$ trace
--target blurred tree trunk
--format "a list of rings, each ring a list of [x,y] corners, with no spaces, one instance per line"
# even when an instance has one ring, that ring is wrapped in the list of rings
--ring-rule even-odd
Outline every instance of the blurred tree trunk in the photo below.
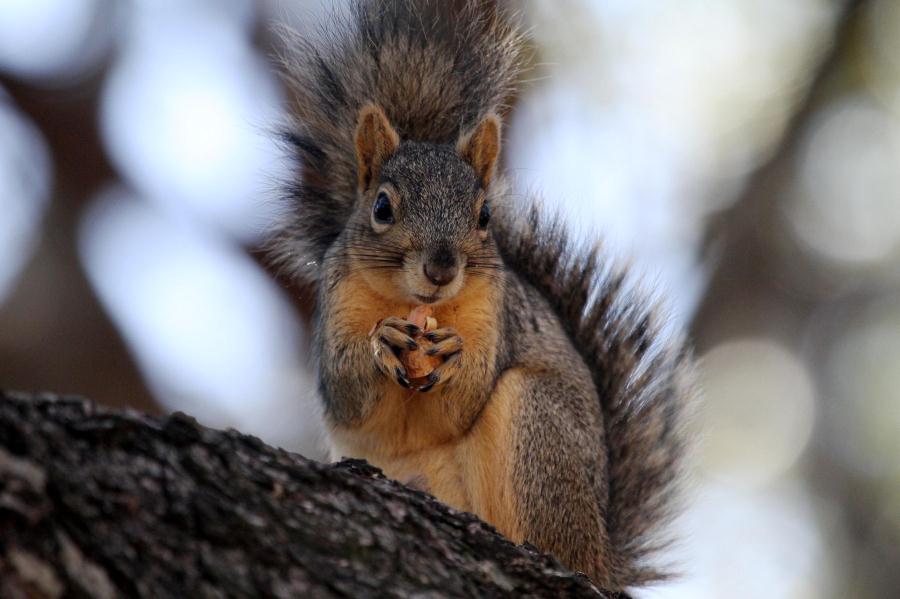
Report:
[[[199,597],[276,596],[281,597],[456,596],[625,597],[597,590],[585,576],[564,570],[554,558],[524,546],[515,546],[471,514],[456,512],[427,495],[384,478],[379,471],[357,460],[329,466],[275,449],[248,435],[210,430],[179,413],[161,420],[137,413],[107,410],[84,400],[0,394],[0,596],[9,599],[32,597]]]
[[[105,69],[101,69],[75,86],[49,90],[0,77],[0,101],[4,90],[8,91],[12,101],[39,129],[47,142],[52,161],[50,202],[42,223],[39,243],[8,298],[0,304],[0,379],[6,387],[24,389],[50,388],[88,395],[101,403],[121,407],[126,399],[131,407],[158,413],[160,409],[144,383],[126,348],[120,333],[113,324],[91,288],[79,259],[77,240],[78,224],[84,209],[100,190],[116,181],[117,177],[105,154],[100,136],[98,105]]]
[[[782,272],[785,233],[782,207],[788,178],[794,169],[797,149],[819,107],[826,101],[853,43],[856,24],[868,0],[846,0],[838,11],[830,46],[824,52],[774,152],[748,179],[741,196],[729,209],[721,213],[710,222],[706,237],[707,254],[713,263],[707,290],[692,320],[691,332],[699,350],[706,350],[722,339],[763,331],[782,336],[786,341],[795,341],[813,306],[810,300],[785,291],[780,279],[791,274]],[[775,321],[772,316],[783,312],[793,316]]]

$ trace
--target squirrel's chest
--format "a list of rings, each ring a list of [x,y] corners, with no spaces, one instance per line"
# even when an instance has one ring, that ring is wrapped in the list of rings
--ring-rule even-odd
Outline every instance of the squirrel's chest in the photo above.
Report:
[[[497,292],[476,281],[470,284],[452,301],[434,307],[434,314],[440,326],[454,329],[462,339],[461,357],[452,379],[438,385],[426,394],[401,387],[393,378],[382,376],[371,382],[369,389],[374,399],[366,411],[363,419],[344,431],[344,445],[353,448],[353,455],[389,457],[403,455],[446,444],[464,434],[480,411],[493,383],[492,371],[495,362],[498,333],[496,325]],[[375,294],[355,277],[349,277],[338,285],[332,293],[329,323],[330,336],[336,343],[357,344],[365,348],[369,347],[369,336],[375,324],[387,316],[401,316],[407,314],[414,305],[389,303]],[[354,376],[354,368],[361,379],[373,370],[374,357],[368,357],[364,354],[345,363],[345,376]]]

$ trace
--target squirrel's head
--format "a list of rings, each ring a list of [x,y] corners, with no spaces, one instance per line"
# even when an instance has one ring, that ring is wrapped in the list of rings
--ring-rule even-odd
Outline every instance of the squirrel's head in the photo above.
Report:
[[[385,297],[413,303],[438,303],[452,298],[459,293],[468,277],[494,278],[501,265],[490,231],[491,208],[487,192],[494,174],[500,147],[500,120],[491,114],[452,145],[401,140],[382,110],[370,104],[361,110],[355,135],[355,143],[358,166],[358,206],[349,224],[345,248],[352,270],[360,272],[368,284]]]

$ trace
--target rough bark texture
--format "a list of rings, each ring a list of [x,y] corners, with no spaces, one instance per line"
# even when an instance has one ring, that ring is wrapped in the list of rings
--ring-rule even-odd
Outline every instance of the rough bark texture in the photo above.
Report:
[[[308,597],[575,596],[616,597],[596,589],[586,577],[566,570],[553,558],[527,547],[513,545],[472,515],[454,511],[429,496],[384,478],[378,470],[356,460],[328,466],[266,445],[250,435],[206,429],[182,413],[159,419],[132,412],[112,411],[78,398],[34,397],[0,392],[0,597],[222,597],[245,596]]]

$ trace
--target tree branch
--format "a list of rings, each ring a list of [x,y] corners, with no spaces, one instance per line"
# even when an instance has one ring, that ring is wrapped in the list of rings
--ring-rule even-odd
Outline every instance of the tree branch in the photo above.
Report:
[[[208,430],[181,413],[158,420],[135,412],[112,411],[78,398],[32,397],[0,392],[0,597],[112,597],[116,596],[191,597],[270,596],[277,597],[462,596],[624,597],[599,591],[585,576],[566,571],[555,559],[526,546],[515,546],[471,514],[456,512],[427,495],[384,478],[378,470],[356,460],[328,466],[266,445],[257,439],[234,431]]]

